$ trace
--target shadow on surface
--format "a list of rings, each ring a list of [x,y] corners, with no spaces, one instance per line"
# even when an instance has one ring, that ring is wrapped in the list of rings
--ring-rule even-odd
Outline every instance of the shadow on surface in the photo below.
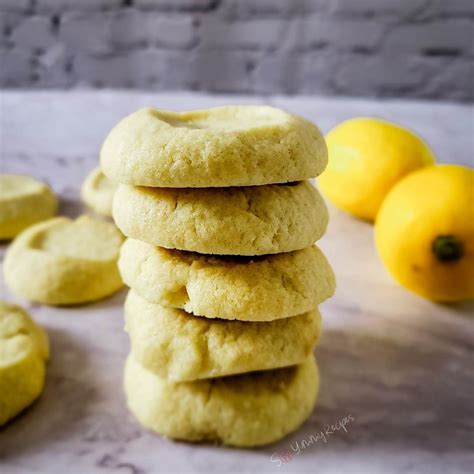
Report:
[[[324,333],[316,352],[321,375],[321,389],[317,405],[309,421],[299,431],[278,444],[277,448],[288,449],[292,443],[306,439],[351,414],[356,420],[346,425],[347,431],[337,429],[327,437],[327,443],[320,441],[307,449],[307,455],[317,449],[346,449],[350,443],[351,449],[379,445],[384,445],[386,449],[400,447],[445,451],[464,450],[468,451],[474,449],[474,407],[472,403],[474,380],[472,369],[474,354],[472,347],[466,346],[451,347],[437,343],[436,339],[418,344],[399,336],[394,328],[385,337],[356,331],[351,333],[340,330],[329,330]]]
[[[87,210],[86,206],[82,202],[79,197],[77,198],[73,198],[64,196],[60,196],[59,208],[58,215],[61,215],[73,218],[75,218],[82,214],[84,214]]]

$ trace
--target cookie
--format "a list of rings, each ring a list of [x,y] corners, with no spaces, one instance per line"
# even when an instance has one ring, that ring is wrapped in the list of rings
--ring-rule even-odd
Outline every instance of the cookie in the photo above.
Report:
[[[175,308],[168,308],[147,301],[131,290],[128,295],[125,305],[125,315],[126,329],[129,334],[134,357],[145,367],[161,377],[179,381],[190,381],[198,379],[219,377],[246,372],[273,369],[302,363],[311,352],[319,337],[321,329],[321,320],[319,312],[315,309],[303,314],[270,322],[252,322],[230,321],[197,317]]]
[[[148,108],[141,109],[125,118],[114,127],[107,137],[101,149],[101,166],[107,176],[113,180],[127,184],[155,187],[217,187],[257,185],[298,181],[317,176],[323,171],[327,163],[327,150],[323,137],[315,125],[299,117],[269,106],[229,106],[196,111],[179,113]]]
[[[48,338],[44,330],[36,324],[21,307],[0,301],[0,425],[4,424],[18,414],[35,400],[43,390],[45,378],[46,364],[49,354],[49,347]]]
[[[123,285],[118,269],[117,262],[119,250],[123,237],[113,224],[85,216],[76,220],[60,217],[49,220],[31,227],[18,236],[7,250],[4,265],[4,274],[7,285],[16,293],[24,298],[46,304],[59,305],[77,304],[97,300],[118,291]]]
[[[323,253],[315,246],[291,252],[257,257],[219,257],[157,247],[134,239],[127,239],[120,250],[119,267],[124,282],[148,301],[170,307],[183,309],[189,313],[210,318],[233,319],[244,321],[269,321],[296,315],[311,310],[334,294],[335,286],[335,277]]]
[[[81,195],[82,199],[91,209],[100,214],[110,217],[112,214],[112,203],[117,184],[109,179],[104,175],[99,166],[90,172],[83,183],[81,190]]]
[[[172,248],[208,254],[235,255],[253,255],[272,254],[297,250],[310,246],[323,235],[328,223],[328,213],[320,194],[310,182],[302,181],[293,184],[244,187],[189,189],[148,188],[123,185],[119,186],[114,197],[113,216],[117,225],[126,236],[166,248]]]
[[[144,368],[130,355],[125,366],[124,384],[129,408],[142,425],[167,437],[191,441],[212,441],[234,446],[249,447],[268,444],[276,441],[298,428],[310,415],[314,406],[319,386],[319,376],[313,355],[311,355],[302,364],[286,368],[214,379],[189,382],[170,382],[156,375]]]
[[[58,206],[57,199],[48,186],[28,176],[16,175],[0,175],[0,240],[11,239],[17,235],[26,228],[38,222],[48,219],[56,214]]]

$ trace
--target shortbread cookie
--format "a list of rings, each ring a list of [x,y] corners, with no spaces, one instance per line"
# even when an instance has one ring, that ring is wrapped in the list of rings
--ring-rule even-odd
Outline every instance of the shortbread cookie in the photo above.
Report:
[[[84,181],[81,191],[81,196],[84,202],[92,209],[98,213],[110,217],[112,214],[112,203],[117,184],[109,179],[104,175],[99,166],[91,171]]]
[[[331,268],[322,252],[315,246],[296,251],[259,257],[219,257],[157,247],[134,239],[127,239],[120,250],[119,267],[124,282],[148,301],[170,307],[183,309],[189,313],[210,318],[233,319],[244,321],[269,321],[296,315],[311,310],[334,294],[335,286],[335,279]]]
[[[14,417],[33,402],[41,393],[44,386],[46,364],[49,354],[49,345],[47,336],[44,330],[36,324],[21,307],[0,301],[0,426]]]
[[[16,239],[7,251],[4,266],[5,283],[17,294],[32,301],[55,305],[77,304],[100,299],[117,291],[123,286],[117,264],[119,250],[123,237],[113,224],[83,216],[74,221],[64,217],[55,218],[29,228]]]
[[[313,355],[310,355],[303,364],[286,368],[194,382],[171,382],[159,377],[141,366],[133,357],[129,356],[125,368],[124,384],[129,408],[144,426],[165,436],[190,441],[212,441],[235,446],[249,447],[267,444],[277,441],[298,428],[312,412],[319,387],[319,376]]]
[[[292,251],[310,246],[323,235],[328,223],[328,213],[320,194],[309,181],[304,181],[292,184],[245,187],[188,189],[145,188],[125,185],[119,186],[114,197],[113,214],[116,224],[126,236],[160,246],[209,254],[234,255],[254,255],[271,254]]]
[[[131,290],[128,295],[125,305],[126,330],[129,333],[133,355],[143,366],[162,377],[178,381],[188,381],[205,378],[211,378],[253,371],[273,369],[302,363],[311,352],[319,337],[321,328],[321,320],[319,312],[315,309],[301,315],[269,322],[255,322],[227,321],[193,316],[180,309],[168,308],[147,301]]]
[[[48,219],[56,214],[58,206],[57,199],[48,186],[28,176],[16,175],[0,175],[0,240],[13,238],[23,230],[33,224]]]
[[[155,187],[218,187],[259,185],[303,180],[320,175],[327,163],[327,150],[323,137],[315,125],[299,117],[269,106],[230,106],[182,113],[145,108],[130,115],[117,124],[108,135],[101,149],[101,165],[106,175],[113,180],[127,184]]]

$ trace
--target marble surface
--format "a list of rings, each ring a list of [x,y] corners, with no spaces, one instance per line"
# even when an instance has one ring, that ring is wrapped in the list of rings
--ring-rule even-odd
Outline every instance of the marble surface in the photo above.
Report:
[[[331,225],[321,244],[336,272],[338,284],[336,296],[322,306],[324,333],[316,352],[322,376],[319,402],[309,421],[298,431],[275,445],[251,451],[174,442],[152,435],[141,428],[126,409],[121,386],[122,365],[129,348],[123,329],[121,308],[125,292],[95,304],[71,308],[50,308],[15,299],[0,280],[0,297],[23,303],[47,329],[53,346],[45,393],[32,407],[0,431],[0,470],[1,474],[112,473],[270,473],[279,472],[308,473],[470,473],[474,464],[474,353],[473,304],[439,305],[422,300],[397,286],[388,276],[374,252],[372,227],[331,208]],[[269,97],[214,97],[187,94],[163,95],[123,92],[36,93],[18,92],[0,94],[0,172],[28,173],[49,182],[61,197],[61,211],[71,216],[84,212],[78,198],[79,185],[90,168],[96,164],[98,150],[105,133],[121,116],[145,104],[174,109],[196,108],[227,103],[268,102],[315,120],[324,131],[341,120],[356,115],[374,115],[400,122],[414,129],[429,142],[442,162],[473,163],[473,109],[468,106],[411,102]],[[327,430],[332,432],[298,452],[302,441]],[[353,418],[342,430],[330,427],[349,415]]]

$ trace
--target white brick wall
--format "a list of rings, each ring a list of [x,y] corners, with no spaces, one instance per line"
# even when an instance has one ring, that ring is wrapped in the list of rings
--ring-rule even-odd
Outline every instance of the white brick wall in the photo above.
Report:
[[[0,87],[135,87],[151,89],[186,89],[225,92],[356,94],[375,96],[395,95],[462,100],[474,100],[473,81],[474,0],[0,0]]]

